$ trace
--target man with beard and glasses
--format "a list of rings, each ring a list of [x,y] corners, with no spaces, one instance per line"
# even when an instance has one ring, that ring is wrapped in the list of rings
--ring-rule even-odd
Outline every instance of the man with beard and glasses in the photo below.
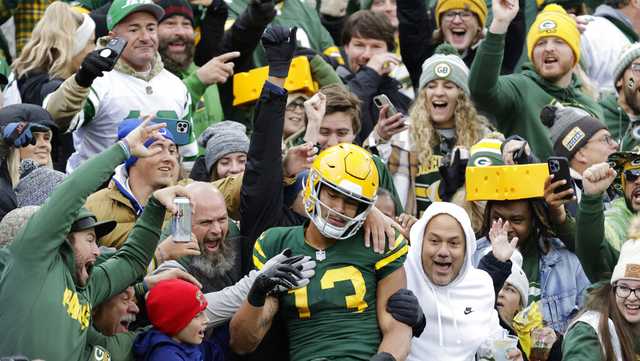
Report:
[[[508,75],[500,75],[505,49],[505,39],[507,35],[507,29],[518,13],[520,2],[513,0],[493,0],[492,10],[493,18],[486,37],[479,46],[469,74],[469,87],[472,98],[478,110],[492,115],[495,119],[498,130],[507,136],[517,134],[527,139],[534,154],[544,160],[553,154],[553,146],[549,137],[549,130],[539,119],[540,110],[545,106],[557,103],[582,108],[598,119],[602,119],[602,110],[596,101],[582,92],[582,84],[573,71],[580,60],[580,35],[576,23],[561,6],[554,4],[547,5],[538,15],[528,31],[527,38],[527,52],[530,63],[525,64],[521,73]]]
[[[604,120],[612,135],[619,142],[621,151],[629,151],[640,143],[640,43],[633,43],[623,51],[614,69],[614,78],[616,93],[609,93],[599,100],[604,112]]]
[[[161,272],[168,269],[177,268],[187,271],[192,275],[203,285],[202,291],[206,293],[218,291],[237,282],[242,277],[241,268],[240,248],[241,244],[237,236],[239,232],[236,225],[229,221],[223,195],[213,184],[202,182],[193,182],[186,187],[198,199],[207,199],[207,202],[198,203],[192,215],[192,232],[196,239],[201,254],[180,258],[174,261],[169,261],[160,265],[157,272]]]
[[[234,63],[230,62],[240,56],[240,52],[234,51],[212,58],[200,68],[194,63],[195,45],[194,15],[190,5],[186,0],[162,0],[157,3],[165,10],[164,15],[159,21],[158,28],[159,52],[166,69],[183,80],[190,94],[192,101],[193,125],[196,138],[210,125],[224,119],[219,90],[217,85],[225,82],[234,72]],[[222,27],[223,20],[207,14],[203,21],[214,22],[218,19]]]

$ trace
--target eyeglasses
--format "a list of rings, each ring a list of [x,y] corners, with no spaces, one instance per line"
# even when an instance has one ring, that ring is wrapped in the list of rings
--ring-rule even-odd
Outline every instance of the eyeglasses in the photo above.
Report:
[[[286,109],[289,110],[293,110],[296,108],[303,108],[304,110],[304,105],[303,101],[294,101],[292,102],[286,106]]]
[[[597,139],[593,139],[588,142],[601,142],[607,145],[613,146],[614,145],[618,146],[617,145],[616,141],[614,139],[610,134],[607,134],[601,138]]]
[[[631,294],[632,293],[634,293],[635,297],[639,299],[640,299],[640,288],[637,288],[633,289],[622,285],[619,285],[615,286],[615,292],[616,296],[624,299],[628,298]]]
[[[468,20],[474,15],[473,12],[466,10],[451,10],[446,12],[442,15],[444,19],[449,20],[453,20],[457,16],[461,16],[459,17],[463,20]]]
[[[632,63],[630,67],[631,70],[636,73],[640,73],[640,63]]]
[[[624,172],[624,176],[626,181],[629,182],[635,182],[640,176],[640,169],[629,169],[625,171]]]

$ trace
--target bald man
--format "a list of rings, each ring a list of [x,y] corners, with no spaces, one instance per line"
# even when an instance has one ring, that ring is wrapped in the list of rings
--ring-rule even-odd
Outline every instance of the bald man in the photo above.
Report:
[[[174,261],[168,261],[159,266],[159,270],[178,267],[192,274],[203,286],[202,291],[206,293],[218,291],[226,287],[234,284],[242,277],[240,263],[240,251],[241,243],[237,237],[231,235],[230,228],[238,229],[229,219],[223,195],[212,183],[194,182],[186,185],[196,201],[194,212],[192,216],[192,232],[195,236],[200,250],[200,255],[182,257]]]

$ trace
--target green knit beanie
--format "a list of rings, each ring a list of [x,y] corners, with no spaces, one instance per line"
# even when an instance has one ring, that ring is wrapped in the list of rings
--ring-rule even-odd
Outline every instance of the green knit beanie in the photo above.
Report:
[[[634,60],[640,57],[640,41],[635,43],[631,44],[624,48],[618,62],[615,66],[613,74],[614,76],[614,85],[622,76],[624,72],[631,64]]]
[[[469,69],[460,57],[457,50],[447,43],[443,43],[436,48],[435,54],[422,63],[422,71],[419,82],[419,88],[422,89],[431,81],[439,79],[444,79],[452,82],[462,89],[467,96],[469,96],[468,78],[469,74]]]

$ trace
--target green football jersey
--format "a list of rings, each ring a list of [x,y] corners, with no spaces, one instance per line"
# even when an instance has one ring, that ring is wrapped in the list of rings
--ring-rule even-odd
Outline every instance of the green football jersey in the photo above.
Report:
[[[286,321],[289,334],[290,357],[293,361],[322,359],[359,360],[369,360],[377,351],[381,338],[377,320],[376,301],[377,283],[403,265],[408,249],[408,243],[400,234],[384,254],[376,254],[372,248],[365,248],[362,230],[349,239],[341,240],[323,251],[319,251],[307,244],[304,237],[305,226],[273,228],[264,232],[255,243],[253,255],[254,264],[259,270],[266,261],[288,247],[294,255],[307,255],[316,261],[315,275],[307,286],[291,291],[279,297],[279,311]]]

